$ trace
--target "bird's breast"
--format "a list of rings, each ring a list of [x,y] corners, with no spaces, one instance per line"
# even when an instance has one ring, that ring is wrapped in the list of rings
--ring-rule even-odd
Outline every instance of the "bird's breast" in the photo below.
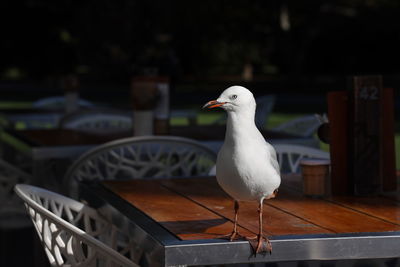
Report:
[[[258,200],[273,193],[274,190],[279,187],[280,181],[280,177],[268,162],[268,154],[263,150],[247,146],[245,149],[240,147],[228,146],[224,145],[218,155],[217,162],[217,180],[221,187],[234,199],[246,201]]]

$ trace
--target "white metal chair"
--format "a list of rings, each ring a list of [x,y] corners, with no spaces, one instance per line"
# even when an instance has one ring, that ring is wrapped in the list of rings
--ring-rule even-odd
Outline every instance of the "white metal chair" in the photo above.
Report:
[[[272,111],[275,104],[276,99],[275,95],[263,95],[265,96],[258,97],[256,98],[256,102],[257,106],[256,107],[255,122],[258,128],[260,129],[264,129],[267,122],[270,114]],[[214,122],[214,124],[218,124],[225,123],[226,121],[226,114],[224,114]]]
[[[296,173],[300,172],[300,161],[305,158],[331,159],[330,158],[329,152],[314,148],[304,146],[287,144],[275,144],[274,147],[277,153],[278,161],[280,165],[281,172],[290,173]]]
[[[64,96],[52,96],[48,97],[42,98],[33,102],[32,106],[33,108],[50,109],[59,109],[65,106],[66,102],[66,100]],[[81,107],[92,107],[95,105],[94,104],[87,100],[83,99],[79,99],[78,102],[78,106]]]
[[[321,117],[317,114],[313,115],[309,115],[296,118],[287,122],[285,122],[272,129],[274,131],[283,132],[303,137],[311,137],[315,132],[321,124],[320,118]]]
[[[77,129],[81,131],[90,132],[94,132],[98,134],[109,134],[121,132],[132,131],[133,121],[133,116],[130,112],[126,112],[114,110],[102,109],[92,109],[88,110],[79,110],[75,112],[70,113],[66,115],[60,120],[59,127],[69,129]]]
[[[23,203],[19,197],[15,194],[13,189],[16,184],[21,183],[30,183],[33,181],[33,177],[29,174],[19,169],[13,165],[7,162],[0,158],[0,225],[0,229],[16,229],[25,228],[31,226],[29,219],[24,209]]]
[[[161,178],[176,177],[199,176],[208,175],[209,171],[216,162],[216,153],[207,147],[198,142],[191,139],[173,136],[145,136],[141,137],[133,137],[116,140],[99,146],[87,152],[74,162],[67,172],[64,179],[64,188],[69,188],[69,196],[78,197],[77,187],[78,181],[93,180],[101,180],[149,178]]]
[[[138,266],[134,261],[124,256],[132,254],[129,247],[119,248],[116,239],[118,235],[118,228],[104,219],[93,209],[81,203],[74,200],[50,191],[37,187],[24,184],[17,184],[14,189],[17,194],[24,202],[28,213],[31,217],[32,221],[39,236],[47,256],[52,266],[102,266],[106,267],[125,266]]]

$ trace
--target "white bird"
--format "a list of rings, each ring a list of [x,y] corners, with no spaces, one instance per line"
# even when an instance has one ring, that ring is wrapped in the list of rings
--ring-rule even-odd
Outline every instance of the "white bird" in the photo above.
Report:
[[[248,239],[256,254],[260,252],[272,251],[272,246],[268,239],[262,235],[262,211],[264,199],[269,199],[275,197],[281,181],[279,164],[278,163],[275,149],[269,144],[258,130],[254,121],[255,117],[256,103],[252,93],[247,89],[241,86],[233,86],[228,88],[221,94],[217,100],[208,101],[202,108],[211,108],[220,107],[226,111],[228,115],[226,127],[225,140],[218,154],[216,166],[216,176],[219,184],[234,200],[234,208],[235,214],[233,231],[228,236],[231,241],[241,236],[237,230],[237,226],[239,205],[239,201],[257,201],[259,204],[259,232],[256,239]]]

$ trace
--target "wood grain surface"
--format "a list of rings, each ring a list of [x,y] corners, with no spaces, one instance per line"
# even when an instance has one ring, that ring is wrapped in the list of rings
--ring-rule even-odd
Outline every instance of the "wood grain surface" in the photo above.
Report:
[[[189,178],[187,179],[137,180],[121,181],[103,181],[104,186],[139,209],[179,238],[183,240],[208,239],[214,239],[231,232],[233,225],[233,201],[219,186],[214,178]],[[270,236],[322,234],[333,233],[358,233],[396,231],[400,231],[400,203],[386,197],[372,197],[374,198],[340,196],[323,199],[316,199],[303,196],[301,191],[295,188],[301,184],[292,177],[287,185],[283,184],[277,198],[264,201],[264,217],[263,228],[266,234]],[[239,214],[239,230],[243,235],[253,237],[258,230],[257,203],[247,202],[241,202]]]
[[[128,181],[110,181],[104,182],[107,187],[150,217],[159,223],[168,230],[183,240],[208,239],[218,238],[231,232],[233,227],[233,223],[227,219],[194,202],[187,198],[170,190],[157,181],[133,180]],[[239,228],[239,231],[246,235],[254,235],[246,229]]]

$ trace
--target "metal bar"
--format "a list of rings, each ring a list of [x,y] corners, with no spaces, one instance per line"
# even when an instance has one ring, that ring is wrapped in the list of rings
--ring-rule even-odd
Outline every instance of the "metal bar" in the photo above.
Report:
[[[278,237],[271,241],[273,249],[272,254],[264,254],[253,255],[251,247],[247,241],[233,242],[220,241],[208,242],[199,242],[188,244],[178,243],[169,245],[165,247],[166,266],[187,265],[228,264],[239,263],[274,262],[285,261],[326,260],[362,259],[375,258],[391,258],[400,257],[400,232],[392,232],[390,233],[373,233],[362,235],[355,234],[351,235],[346,235],[311,237]]]

